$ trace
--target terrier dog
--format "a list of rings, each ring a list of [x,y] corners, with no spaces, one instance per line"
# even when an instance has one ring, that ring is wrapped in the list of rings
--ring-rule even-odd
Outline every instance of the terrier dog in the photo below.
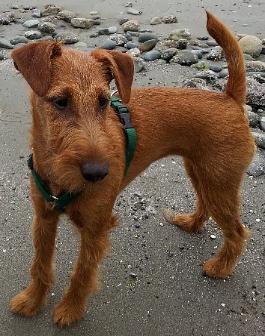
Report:
[[[207,30],[224,50],[228,62],[229,76],[225,92],[221,93],[193,89],[152,87],[131,89],[134,70],[133,59],[127,54],[113,51],[95,50],[89,53],[63,48],[58,42],[46,41],[29,44],[13,51],[12,56],[16,67],[25,78],[32,90],[31,97],[33,126],[31,133],[31,144],[33,155],[30,165],[33,172],[31,180],[31,193],[34,210],[33,237],[35,253],[31,270],[32,281],[27,288],[11,300],[11,310],[27,317],[36,314],[44,303],[48,291],[53,281],[52,261],[54,252],[57,222],[61,213],[52,201],[65,196],[71,199],[61,207],[79,230],[81,242],[80,254],[68,287],[60,303],[55,307],[53,319],[60,326],[68,325],[83,318],[87,296],[97,289],[98,265],[107,250],[109,230],[115,225],[115,218],[112,214],[113,205],[118,195],[130,182],[153,162],[168,155],[181,155],[197,196],[196,211],[191,214],[175,214],[168,210],[164,211],[165,219],[188,232],[199,232],[210,215],[222,229],[225,242],[217,255],[204,263],[203,270],[210,277],[225,278],[233,272],[238,257],[242,254],[249,231],[240,223],[240,189],[244,173],[255,152],[255,145],[243,109],[246,93],[245,67],[242,52],[234,36],[219,19],[207,12]],[[114,78],[119,96],[130,112],[132,125],[137,133],[136,149],[125,175],[127,139],[124,133],[124,126],[110,103],[110,82]]]

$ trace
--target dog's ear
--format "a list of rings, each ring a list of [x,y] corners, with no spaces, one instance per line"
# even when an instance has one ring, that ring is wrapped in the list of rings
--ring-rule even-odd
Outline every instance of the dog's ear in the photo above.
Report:
[[[106,75],[108,76],[110,82],[114,78],[116,83],[119,94],[121,98],[124,103],[128,103],[130,99],[131,89],[132,84],[133,80],[134,70],[134,63],[132,58],[130,55],[116,51],[107,51],[99,49],[95,49],[91,54],[96,60],[102,63],[105,68]]]
[[[61,55],[62,52],[60,43],[52,41],[44,41],[32,43],[14,50],[11,55],[14,61],[14,64],[17,70],[20,71],[32,89],[36,94],[40,96],[44,96],[48,90],[50,84],[51,74],[52,59]]]

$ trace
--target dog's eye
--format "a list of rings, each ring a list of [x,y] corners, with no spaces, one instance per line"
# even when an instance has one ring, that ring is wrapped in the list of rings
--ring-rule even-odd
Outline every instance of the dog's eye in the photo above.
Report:
[[[105,96],[99,96],[98,99],[99,109],[102,111],[104,111],[108,105],[109,103],[109,98]]]
[[[58,98],[54,98],[52,101],[53,104],[57,109],[62,110],[66,109],[68,106],[68,98],[64,97],[56,97]]]

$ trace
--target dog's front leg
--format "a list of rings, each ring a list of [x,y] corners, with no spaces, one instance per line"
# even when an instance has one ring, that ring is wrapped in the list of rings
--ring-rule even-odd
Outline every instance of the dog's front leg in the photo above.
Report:
[[[114,218],[110,216],[107,218],[100,216],[102,218],[92,219],[90,213],[90,219],[86,221],[82,228],[79,229],[81,237],[81,242],[80,253],[73,273],[71,277],[70,284],[64,295],[63,299],[59,302],[55,308],[53,318],[55,323],[57,323],[59,327],[67,326],[81,319],[85,313],[86,301],[88,295],[98,290],[98,281],[97,276],[98,268],[98,264],[105,254],[106,249],[108,246],[108,234],[109,230],[114,224]]]
[[[12,312],[27,316],[34,316],[45,302],[46,295],[53,281],[53,276],[52,261],[54,252],[56,232],[59,215],[55,210],[50,210],[45,207],[45,202],[36,195],[33,198],[33,202],[35,209],[35,215],[33,221],[32,229],[33,243],[35,251],[31,269],[31,281],[28,287],[11,300],[10,305]]]

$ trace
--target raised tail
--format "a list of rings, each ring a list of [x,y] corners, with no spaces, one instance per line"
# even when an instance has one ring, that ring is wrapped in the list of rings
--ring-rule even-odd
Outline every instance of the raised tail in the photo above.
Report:
[[[207,16],[207,29],[209,33],[224,50],[225,55],[228,65],[229,76],[226,88],[226,93],[234,99],[238,104],[242,105],[245,103],[246,95],[246,84],[245,65],[242,51],[234,35],[220,20],[206,10]]]

